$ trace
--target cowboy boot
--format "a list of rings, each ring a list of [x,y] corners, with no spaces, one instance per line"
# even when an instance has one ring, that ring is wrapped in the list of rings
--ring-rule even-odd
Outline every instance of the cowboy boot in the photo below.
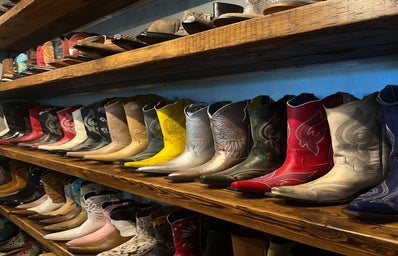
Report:
[[[27,216],[37,214],[48,212],[60,208],[66,201],[64,190],[63,182],[65,178],[65,175],[55,172],[45,172],[42,177],[42,183],[45,191],[48,196],[46,201],[39,205],[31,208],[20,210],[16,209],[9,211],[13,214]]]
[[[14,237],[18,234],[20,230],[19,227],[12,222],[7,218],[3,217],[1,217],[0,220],[0,243],[8,240]]]
[[[43,230],[51,232],[56,232],[63,231],[75,228],[81,225],[87,220],[88,216],[85,200],[85,196],[94,193],[98,193],[104,189],[102,185],[94,183],[87,181],[81,181],[72,184],[72,188],[75,192],[74,191],[75,199],[76,203],[81,207],[81,210],[73,217],[66,220],[62,220],[61,222],[57,222],[54,224],[47,225],[43,227]]]
[[[105,100],[98,101],[88,105],[87,107],[83,107],[81,112],[85,129],[88,138],[82,143],[70,148],[62,150],[58,150],[54,153],[67,154],[67,152],[86,151],[90,151],[98,149],[108,145],[111,141],[106,116],[105,109],[104,105],[111,99],[103,99]]]
[[[334,94],[327,97],[322,100],[317,99],[313,94],[304,93],[287,102],[287,115],[288,129],[286,158],[282,166],[274,171],[265,175],[248,180],[238,181],[231,183],[231,187],[235,190],[250,194],[255,194],[264,195],[264,192],[270,192],[272,187],[283,186],[281,185],[289,186],[301,184],[320,177],[327,173],[333,165],[332,158],[330,132],[326,117],[326,113],[323,106],[326,105],[332,107],[340,105],[353,99],[350,95],[339,93]]]
[[[380,220],[398,220],[398,211],[396,207],[398,200],[397,192],[398,190],[398,160],[397,162],[398,147],[396,140],[398,133],[398,128],[397,124],[398,116],[398,99],[396,95],[398,87],[394,85],[388,85],[379,92],[377,99],[383,114],[387,133],[387,137],[392,147],[389,157],[389,164],[383,161],[376,162],[376,154],[374,154],[374,167],[366,167],[366,176],[370,175],[369,179],[372,179],[372,182],[375,183],[382,178],[385,173],[385,169],[389,168],[390,172],[386,178],[371,189],[355,198],[344,210],[347,214],[362,218],[368,218]],[[373,130],[370,130],[372,137],[381,136]],[[387,151],[381,151],[385,157],[389,152]],[[366,163],[370,162],[373,158],[368,158]],[[378,138],[382,141],[382,138]]]
[[[243,161],[247,156],[251,146],[250,139],[250,126],[247,111],[247,100],[233,103],[225,102],[219,102],[212,104],[208,107],[208,113],[213,137],[215,154],[208,162],[198,166],[171,173],[167,177],[167,179],[175,181],[191,181],[201,176],[216,173],[224,170]]]
[[[151,94],[146,95],[138,95],[127,100],[123,104],[124,111],[125,111],[128,128],[131,139],[131,143],[125,147],[118,151],[106,154],[94,155],[90,155],[84,158],[93,160],[102,161],[112,162],[120,158],[129,157],[127,156],[135,155],[144,150],[148,145],[148,138],[146,132],[146,128],[144,122],[144,118],[142,110],[143,107],[148,104],[153,105],[164,99],[159,96]]]
[[[135,218],[136,214],[139,209],[138,207],[123,205],[122,206],[118,206],[110,211],[110,221],[113,227],[113,231],[104,237],[100,239],[96,239],[91,242],[86,243],[79,245],[69,245],[68,250],[73,253],[85,253],[96,254],[110,250],[111,250],[127,242],[135,236],[137,235],[136,219]]]
[[[231,237],[230,233],[233,224],[220,220],[215,220],[215,223],[209,223],[206,232],[206,238],[205,247],[204,251],[202,255],[205,256],[216,256],[220,255],[227,256],[234,256]]]
[[[4,205],[15,206],[19,204],[23,204],[35,201],[41,197],[45,194],[44,188],[41,181],[41,177],[44,171],[44,169],[40,167],[36,166],[29,166],[27,173],[27,185],[23,189],[19,190],[16,194],[0,198],[0,203]]]
[[[83,142],[88,138],[83,121],[82,112],[82,107],[76,109],[71,113],[73,122],[73,129],[75,134],[73,138],[65,143],[59,145],[47,146],[43,146],[43,148],[52,153],[57,152],[60,150],[68,149],[78,145]]]
[[[19,166],[10,167],[11,177],[12,177],[11,181],[8,182],[0,186],[0,198],[5,197],[12,195],[16,195],[16,194],[27,186],[27,175],[28,169],[29,167],[23,164]]]
[[[163,164],[141,167],[136,170],[137,172],[156,173],[163,173],[167,174],[175,171],[200,165],[210,160],[214,154],[214,145],[208,117],[207,114],[207,104],[203,103],[195,103],[185,107],[184,111],[186,118],[186,143],[184,152],[175,158]]]
[[[41,220],[58,216],[61,216],[66,214],[71,211],[75,208],[77,207],[77,205],[74,200],[74,197],[72,193],[72,182],[77,179],[74,177],[67,177],[64,181],[63,187],[64,187],[65,202],[60,208],[56,209],[55,210],[28,216],[29,219],[37,220]]]
[[[0,137],[4,135],[10,131],[3,109],[2,104],[0,104]]]
[[[0,186],[6,184],[12,180],[12,176],[9,170],[9,159],[5,157],[0,157]]]
[[[16,138],[21,137],[31,132],[31,126],[29,120],[29,109],[35,105],[33,103],[26,101],[3,101],[1,103],[9,131],[5,134],[0,137],[0,144],[9,144],[11,139],[15,139]]]
[[[53,233],[45,235],[44,238],[51,240],[66,241],[87,235],[99,229],[104,225],[106,221],[102,211],[101,204],[105,202],[115,201],[119,201],[117,193],[113,191],[102,191],[98,193],[97,192],[89,193],[85,195],[85,201],[87,213],[87,220],[82,224],[78,227],[63,231]]]
[[[145,208],[140,210],[136,214],[136,235],[126,242],[110,250],[97,254],[97,256],[113,255],[126,256],[137,256],[152,255],[151,253],[156,246],[156,240],[154,236],[154,232],[152,224],[152,220],[150,214],[154,209],[152,208]]]
[[[228,169],[214,174],[200,176],[200,182],[212,186],[225,187],[230,185],[234,181],[250,179],[266,174],[281,166],[285,158],[286,148],[286,132],[287,127],[286,108],[286,102],[292,98],[292,96],[286,96],[275,102],[268,97],[261,96],[253,99],[250,103],[248,109],[251,127],[251,132],[253,143],[249,156],[242,162]]]
[[[29,114],[30,124],[32,128],[32,132],[26,135],[15,139],[11,139],[10,142],[12,144],[17,144],[21,142],[30,141],[36,140],[44,135],[44,132],[41,124],[39,118],[39,113],[44,110],[48,108],[48,106],[39,105],[30,109],[29,110]]]
[[[129,167],[135,167],[135,168],[152,165],[160,164],[168,161],[174,158],[183,152],[185,147],[186,137],[185,116],[183,111],[185,107],[193,102],[189,99],[182,99],[173,103],[165,105],[161,104],[156,106],[156,110],[158,117],[164,140],[164,148],[158,153],[152,157],[141,160],[142,161],[128,162],[124,163],[124,166]]]
[[[49,107],[48,109],[44,110],[39,113],[39,119],[42,125],[43,131],[47,135],[39,138],[39,139],[27,142],[18,143],[18,147],[36,148],[40,145],[49,144],[54,143],[60,140],[63,136],[63,132],[57,114],[57,112],[62,109],[59,107]]]
[[[282,186],[278,188],[272,188],[272,194],[296,200],[314,203],[329,204],[344,203],[350,200],[358,193],[375,185],[380,183],[388,171],[387,158],[386,158],[389,151],[388,144],[383,135],[381,120],[376,99],[377,94],[371,94],[363,99],[352,101],[336,107],[325,107],[329,124],[334,154],[333,153],[334,164],[333,168],[325,175],[308,183],[290,187]]]
[[[115,160],[115,162],[120,163],[135,161],[139,161],[153,156],[162,150],[164,146],[163,135],[160,126],[159,120],[156,111],[155,106],[147,105],[143,107],[144,122],[146,127],[146,132],[148,139],[148,144],[146,148],[141,152],[135,155],[130,156],[125,158]]]
[[[43,150],[49,150],[55,148],[60,145],[62,145],[68,142],[74,138],[76,134],[76,132],[74,128],[74,123],[72,114],[75,110],[80,108],[81,106],[77,105],[75,106],[69,107],[61,110],[57,112],[57,114],[62,131],[63,135],[59,140],[53,143],[48,143],[40,144],[36,146],[32,146],[33,149],[37,148]]]
[[[66,203],[60,208],[51,214],[55,216],[46,216],[46,218],[39,220],[39,224],[44,225],[48,225],[58,223],[75,218],[81,211],[82,209],[80,201],[80,186],[84,181],[83,179],[71,178],[70,180],[66,179],[65,187]],[[51,213],[46,213],[48,215]]]
[[[128,129],[126,117],[123,107],[123,100],[126,98],[115,98],[106,103],[105,107],[106,118],[111,139],[111,142],[105,146],[95,150],[86,151],[68,152],[66,156],[79,157],[88,157],[88,155],[103,154],[114,152],[118,151],[126,146],[131,142],[131,138],[128,134]]]
[[[254,255],[259,256],[266,256],[268,248],[269,242],[269,238],[265,233],[261,232],[251,229],[243,227],[238,227],[231,230],[231,238],[234,256],[250,256]]]
[[[202,254],[201,242],[202,236],[202,227],[203,217],[202,215],[185,209],[181,209],[173,212],[168,215],[168,221],[171,225],[175,251],[174,256],[201,256]]]

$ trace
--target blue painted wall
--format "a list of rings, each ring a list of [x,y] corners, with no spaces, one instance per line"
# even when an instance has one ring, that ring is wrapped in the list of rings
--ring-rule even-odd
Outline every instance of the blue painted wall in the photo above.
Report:
[[[243,99],[248,99],[260,94],[266,94],[277,100],[285,94],[299,94],[303,92],[312,92],[321,98],[338,91],[349,92],[360,98],[365,95],[382,89],[386,84],[398,84],[398,56],[385,56],[374,58],[362,59],[289,68],[221,77],[191,81],[186,81],[164,85],[153,85],[140,89],[134,88],[105,94],[100,92],[88,95],[73,95],[45,100],[46,102],[65,106],[78,103],[85,104],[104,97],[113,96],[129,96],[141,93],[156,93],[169,98],[177,98],[188,97],[197,101],[205,101],[209,103],[220,100],[230,100],[235,101]],[[190,9],[207,12],[211,12],[212,6],[211,1],[173,0],[159,0],[155,1],[148,1],[136,8],[124,11],[115,16],[111,15],[106,17],[100,22],[90,27],[84,27],[85,31],[111,35],[118,33],[124,33],[132,35],[138,34],[150,25],[155,19],[182,18],[182,11]],[[244,5],[244,0],[239,1],[229,1],[237,4]]]

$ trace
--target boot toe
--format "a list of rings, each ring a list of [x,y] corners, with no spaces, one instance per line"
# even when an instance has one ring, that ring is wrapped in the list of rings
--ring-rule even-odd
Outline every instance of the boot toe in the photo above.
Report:
[[[231,177],[232,176],[218,175],[202,175],[201,177],[200,175],[199,181],[202,183],[210,185],[208,186],[221,187],[226,187],[230,186],[230,184],[236,180]]]
[[[264,183],[247,180],[244,180],[240,181],[236,181],[231,183],[231,188],[237,191],[251,193],[262,193],[269,192],[271,191],[271,187],[267,185],[269,184]]]

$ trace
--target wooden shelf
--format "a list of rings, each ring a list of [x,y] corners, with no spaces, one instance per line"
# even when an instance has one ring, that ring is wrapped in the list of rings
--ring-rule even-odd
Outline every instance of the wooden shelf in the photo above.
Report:
[[[14,215],[10,213],[10,208],[5,207],[0,205],[0,214],[4,216],[10,220],[22,229],[29,235],[32,237],[42,245],[49,250],[54,253],[58,256],[69,256],[73,255],[77,256],[77,254],[73,254],[68,251],[66,245],[62,242],[58,242],[45,239],[44,236],[46,232],[42,230],[41,226],[35,222],[27,218]],[[88,254],[85,256],[93,256]]]
[[[20,160],[74,176],[86,179],[111,187],[123,190],[141,196],[150,198],[196,211],[245,226],[324,249],[347,255],[398,255],[398,240],[396,236],[398,229],[397,224],[379,223],[365,223],[349,217],[342,212],[344,205],[319,207],[306,205],[290,204],[283,199],[269,198],[244,198],[240,194],[224,189],[211,189],[203,184],[193,182],[189,183],[173,183],[161,177],[150,176],[133,172],[112,164],[104,164],[93,161],[87,161],[36,151],[28,150],[10,146],[1,146],[0,155],[11,158]],[[35,230],[31,232],[39,232]]]
[[[60,0],[52,1],[30,0],[22,0],[7,12],[0,16],[0,49],[4,50],[23,51],[43,43],[46,41],[78,28],[88,23],[133,4],[140,0],[124,1],[126,0]]]
[[[357,1],[345,0],[329,0],[298,8],[222,27],[177,39],[80,64],[66,67],[5,83],[0,87],[1,97],[23,96],[28,97],[36,97],[112,90],[129,86],[145,85],[190,79],[272,69],[276,68],[375,56],[398,53],[398,6],[394,0]],[[0,29],[4,27],[0,24]]]

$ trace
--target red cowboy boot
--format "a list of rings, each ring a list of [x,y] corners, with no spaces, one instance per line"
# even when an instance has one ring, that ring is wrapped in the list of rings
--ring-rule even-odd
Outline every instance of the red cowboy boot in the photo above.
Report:
[[[333,94],[321,100],[317,99],[313,94],[304,93],[287,102],[288,141],[287,142],[286,159],[281,167],[270,173],[253,179],[238,181],[231,183],[232,188],[241,192],[258,193],[270,192],[272,187],[297,185],[304,183],[322,176],[328,172],[333,165],[330,133],[325,111],[323,106],[337,106],[354,98],[350,95],[339,93]]]

